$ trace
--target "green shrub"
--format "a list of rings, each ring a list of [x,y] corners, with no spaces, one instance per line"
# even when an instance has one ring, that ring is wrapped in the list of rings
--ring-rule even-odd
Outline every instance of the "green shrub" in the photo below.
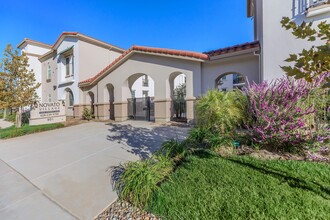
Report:
[[[246,118],[247,108],[247,100],[245,96],[242,91],[238,90],[233,90],[226,92],[215,90],[211,90],[203,97],[197,102],[197,126],[205,128],[210,128],[221,133],[225,133],[235,131],[237,127],[241,125],[245,122]]]
[[[93,115],[91,110],[85,107],[83,110],[82,115],[83,120],[88,120],[89,121],[93,119],[94,115]]]
[[[11,122],[15,122],[16,120],[16,112],[11,113],[13,114],[7,114],[5,120]]]
[[[234,140],[231,134],[221,134],[213,132],[211,128],[209,128],[198,127],[191,130],[188,137],[186,141],[186,146],[187,144],[190,148],[205,149],[214,149],[220,147],[232,147],[233,145]]]
[[[168,177],[173,170],[174,166],[173,161],[161,155],[157,155],[152,157],[149,159],[133,162],[127,162],[119,166],[112,168],[111,174],[114,187],[118,194],[120,199],[125,200],[138,207],[142,208],[151,197],[154,192],[159,188],[160,183],[164,181],[166,177]]]
[[[174,158],[174,161],[179,161],[189,154],[190,154],[190,152],[188,146],[187,147],[186,142],[181,142],[175,139],[164,142],[161,146],[161,150],[159,151],[168,158]]]
[[[51,130],[64,127],[64,124],[60,123],[56,123],[52,124],[48,124],[40,125],[30,126],[26,124],[24,125],[20,128],[15,128],[15,126],[12,126],[8,128],[0,129],[0,139],[4,139],[16,137],[34,133],[36,133],[44,131]]]

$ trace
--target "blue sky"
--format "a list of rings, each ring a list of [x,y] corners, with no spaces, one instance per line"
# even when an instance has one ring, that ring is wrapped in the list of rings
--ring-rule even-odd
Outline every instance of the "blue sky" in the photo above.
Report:
[[[106,0],[82,0],[78,1],[66,0],[49,1],[33,0],[29,1],[19,0],[0,0],[0,13],[1,17],[0,24],[0,50],[3,51],[7,42],[16,46],[24,37],[46,43],[53,44],[62,31],[76,31],[127,49],[132,45],[138,45],[197,51],[201,52],[246,42],[253,41],[253,21],[246,17],[246,0],[142,0],[138,1],[134,0]]]

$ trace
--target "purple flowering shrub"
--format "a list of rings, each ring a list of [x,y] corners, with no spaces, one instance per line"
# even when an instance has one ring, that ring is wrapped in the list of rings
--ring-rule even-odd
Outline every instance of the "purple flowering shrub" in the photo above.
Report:
[[[313,104],[309,105],[304,104],[304,102],[309,96],[310,91],[316,85],[307,83],[305,80],[297,80],[287,77],[282,77],[270,83],[265,81],[260,84],[249,84],[245,90],[248,98],[248,113],[250,121],[247,127],[254,142],[259,143],[262,147],[266,147],[275,150],[287,150],[291,147],[298,146],[305,141],[309,134],[309,127],[305,119],[315,114],[315,109]]]

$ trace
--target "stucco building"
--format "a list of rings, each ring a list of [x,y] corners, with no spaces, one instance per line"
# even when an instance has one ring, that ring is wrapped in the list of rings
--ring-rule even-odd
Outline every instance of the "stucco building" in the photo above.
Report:
[[[316,26],[321,21],[330,21],[330,5],[328,1],[286,0],[277,1],[261,0],[247,0],[247,9],[248,17],[253,17],[255,34],[253,42],[246,43],[202,53],[187,51],[139,46],[134,46],[126,50],[115,46],[75,32],[64,32],[53,45],[43,46],[46,53],[37,56],[41,66],[41,72],[35,72],[42,77],[42,101],[66,100],[67,109],[66,115],[80,118],[83,108],[91,108],[96,118],[102,120],[113,119],[117,121],[128,120],[132,105],[129,100],[134,97],[153,96],[152,100],[146,101],[147,107],[142,109],[153,115],[156,122],[165,122],[172,119],[176,110],[173,106],[175,81],[178,76],[183,76],[186,84],[185,109],[187,121],[194,121],[195,101],[211,89],[219,88],[224,81],[226,75],[233,75],[228,81],[234,84],[226,87],[240,87],[245,84],[244,79],[257,83],[263,80],[272,80],[284,74],[280,66],[287,65],[284,61],[290,53],[300,52],[304,48],[308,48],[313,44],[321,44],[322,42],[308,42],[304,40],[297,40],[290,32],[283,29],[280,22],[284,15],[299,23],[306,21],[314,21]],[[30,46],[32,41],[24,40],[20,45]],[[137,89],[136,82],[142,94],[134,93]],[[152,113],[149,107],[153,108]]]

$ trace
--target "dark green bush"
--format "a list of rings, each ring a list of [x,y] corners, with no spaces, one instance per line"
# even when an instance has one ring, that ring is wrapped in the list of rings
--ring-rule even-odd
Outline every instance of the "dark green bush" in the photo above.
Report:
[[[161,145],[161,149],[160,152],[168,158],[172,158],[176,161],[178,161],[182,159],[189,154],[190,154],[190,151],[185,141],[183,142],[178,141],[173,139],[165,142]]]
[[[212,149],[224,146],[227,147],[233,146],[234,139],[232,138],[230,134],[220,134],[216,132],[209,128],[204,128],[198,127],[191,130],[188,137],[186,141],[186,143],[190,148],[205,149]]]
[[[89,121],[93,119],[94,115],[93,115],[91,110],[85,107],[83,110],[82,115],[83,120],[88,120]]]
[[[173,161],[161,155],[155,155],[149,159],[133,162],[127,162],[119,166],[112,168],[111,173],[113,184],[118,194],[120,199],[127,201],[136,206],[143,208],[146,203],[151,197],[156,190],[158,190],[160,183],[164,181],[170,174],[173,170],[174,166]]]

